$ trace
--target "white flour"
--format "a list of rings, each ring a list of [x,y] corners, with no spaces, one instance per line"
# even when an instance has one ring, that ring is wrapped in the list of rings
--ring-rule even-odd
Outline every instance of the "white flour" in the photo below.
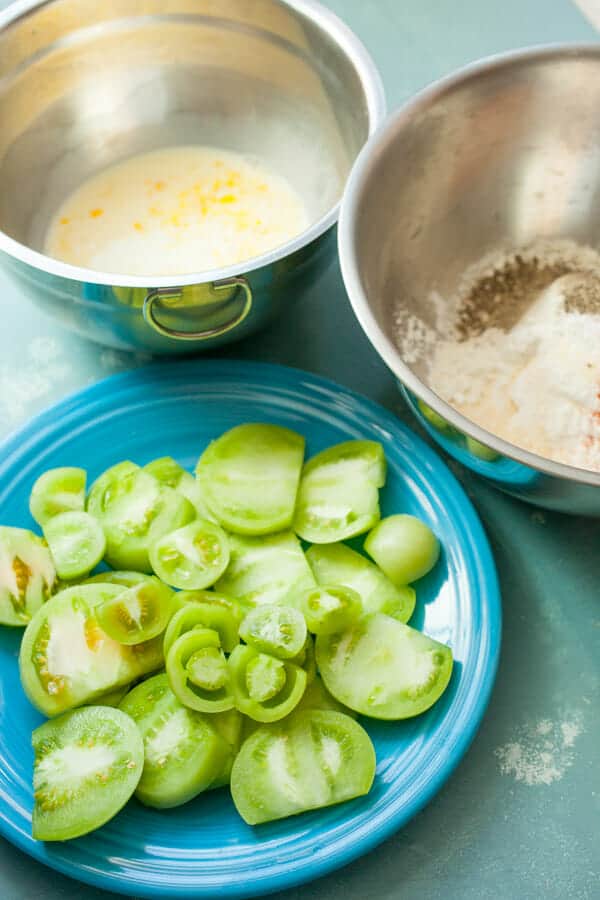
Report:
[[[507,776],[513,776],[515,780],[530,786],[537,785],[548,785],[560,780],[574,762],[574,747],[576,740],[583,731],[579,715],[561,722],[544,719],[530,726],[520,729],[513,740],[493,751],[498,760],[500,773]]]
[[[585,274],[569,274],[558,278],[542,292],[510,330],[490,327],[481,334],[467,339],[447,328],[439,330],[449,339],[441,340],[432,329],[412,323],[409,330],[404,317],[403,338],[416,337],[407,361],[414,362],[425,348],[430,360],[429,383],[434,391],[470,419],[498,436],[542,456],[585,469],[600,471],[600,314],[565,310],[565,293],[580,287]],[[582,248],[588,266],[592,261],[590,248]],[[595,266],[600,272],[599,257],[594,253]]]

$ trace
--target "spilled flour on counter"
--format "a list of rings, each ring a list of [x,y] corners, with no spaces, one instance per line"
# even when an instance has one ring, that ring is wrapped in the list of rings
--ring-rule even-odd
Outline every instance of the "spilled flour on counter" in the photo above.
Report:
[[[502,775],[511,776],[517,781],[530,786],[549,785],[562,779],[567,770],[573,765],[575,759],[574,748],[577,739],[583,731],[581,716],[577,714],[560,722],[544,719],[519,729],[513,740],[497,748],[494,753],[498,760],[499,770]]]
[[[32,340],[27,348],[25,360],[17,367],[13,364],[0,366],[0,425],[7,425],[12,428],[37,410],[37,403],[52,393],[54,387],[68,377],[71,371],[71,365],[64,359],[64,349],[58,340],[49,336],[38,336]]]

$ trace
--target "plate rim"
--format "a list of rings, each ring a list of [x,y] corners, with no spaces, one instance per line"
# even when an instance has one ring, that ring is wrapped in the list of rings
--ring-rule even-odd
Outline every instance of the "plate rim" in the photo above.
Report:
[[[202,379],[203,373],[219,376],[233,375],[238,382],[243,375],[276,385],[281,379],[293,379],[295,389],[302,393],[306,388],[315,387],[338,392],[371,413],[377,424],[387,426],[390,432],[399,431],[418,450],[422,460],[443,475],[445,488],[459,501],[469,525],[469,543],[472,551],[476,547],[477,580],[486,585],[485,600],[481,605],[487,627],[485,656],[480,662],[481,673],[477,699],[467,723],[461,729],[448,756],[419,790],[406,809],[391,813],[379,826],[340,847],[335,855],[295,867],[291,870],[266,875],[252,885],[226,887],[222,884],[210,886],[211,895],[219,892],[228,897],[242,899],[288,889],[313,881],[343,867],[372,850],[403,827],[430,802],[448,780],[464,757],[478,732],[490,700],[498,669],[502,632],[502,613],[499,581],[489,541],[481,520],[465,490],[447,464],[424,440],[390,410],[370,398],[327,377],[294,367],[268,362],[227,359],[196,359],[181,361],[161,360],[109,376],[70,393],[60,401],[43,410],[6,436],[0,444],[0,480],[10,464],[13,453],[27,453],[29,444],[39,439],[41,431],[60,428],[62,416],[73,413],[107,396],[122,384],[133,387],[151,372],[153,378],[161,368],[181,376],[189,373],[192,378]],[[124,881],[119,873],[91,869],[75,861],[44,854],[46,844],[31,841],[9,821],[0,815],[0,836],[40,863],[75,880],[93,887],[129,896],[151,898],[208,897],[207,887],[197,883],[173,884],[167,890],[156,882]]]

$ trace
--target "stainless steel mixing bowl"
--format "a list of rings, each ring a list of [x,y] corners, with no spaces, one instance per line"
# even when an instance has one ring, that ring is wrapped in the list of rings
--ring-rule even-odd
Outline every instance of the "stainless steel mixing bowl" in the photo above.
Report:
[[[377,72],[360,42],[332,13],[309,0],[31,0],[21,0],[0,14],[0,263],[41,306],[84,335],[117,347],[170,353],[206,349],[250,333],[295,300],[299,290],[327,266],[335,252],[334,230],[340,197],[354,158],[384,115],[383,89]],[[64,198],[85,180],[110,164],[142,151],[196,142],[259,156],[290,181],[306,202],[312,223],[304,233],[273,251],[236,266],[179,277],[130,277],[78,268],[46,257],[42,251],[48,224]]]
[[[410,314],[439,337],[443,335],[430,296],[452,297],[466,268],[499,248],[518,248],[540,239],[570,239],[596,248],[600,246],[600,46],[558,46],[520,51],[479,62],[431,86],[398,111],[361,152],[347,185],[339,225],[339,246],[343,276],[355,313],[372,344],[403,385],[412,408],[435,439],[457,459],[505,491],[548,508],[588,515],[600,515],[600,474],[553,462],[517,447],[475,425],[437,396],[427,383],[431,343],[412,347],[400,354],[396,332]]]

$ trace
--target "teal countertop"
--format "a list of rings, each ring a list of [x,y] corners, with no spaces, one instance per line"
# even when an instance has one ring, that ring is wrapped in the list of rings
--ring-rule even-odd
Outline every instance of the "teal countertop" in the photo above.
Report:
[[[471,476],[457,472],[488,530],[500,574],[504,608],[504,645],[496,688],[482,728],[461,766],[435,800],[404,829],[363,859],[311,885],[276,896],[278,900],[552,900],[599,900],[600,884],[600,523],[546,513],[498,494]],[[332,0],[328,3],[363,39],[383,74],[391,110],[432,80],[477,57],[527,44],[567,40],[597,40],[597,35],[577,7],[566,0]],[[68,334],[34,308],[0,274],[0,438],[67,393],[114,372],[138,365],[146,360],[99,347]],[[347,302],[337,265],[320,283],[266,332],[229,350],[228,356],[286,363],[326,375],[366,394],[408,419],[392,378],[361,333]],[[96,900],[109,894],[84,887],[42,867],[0,840],[0,900]]]

